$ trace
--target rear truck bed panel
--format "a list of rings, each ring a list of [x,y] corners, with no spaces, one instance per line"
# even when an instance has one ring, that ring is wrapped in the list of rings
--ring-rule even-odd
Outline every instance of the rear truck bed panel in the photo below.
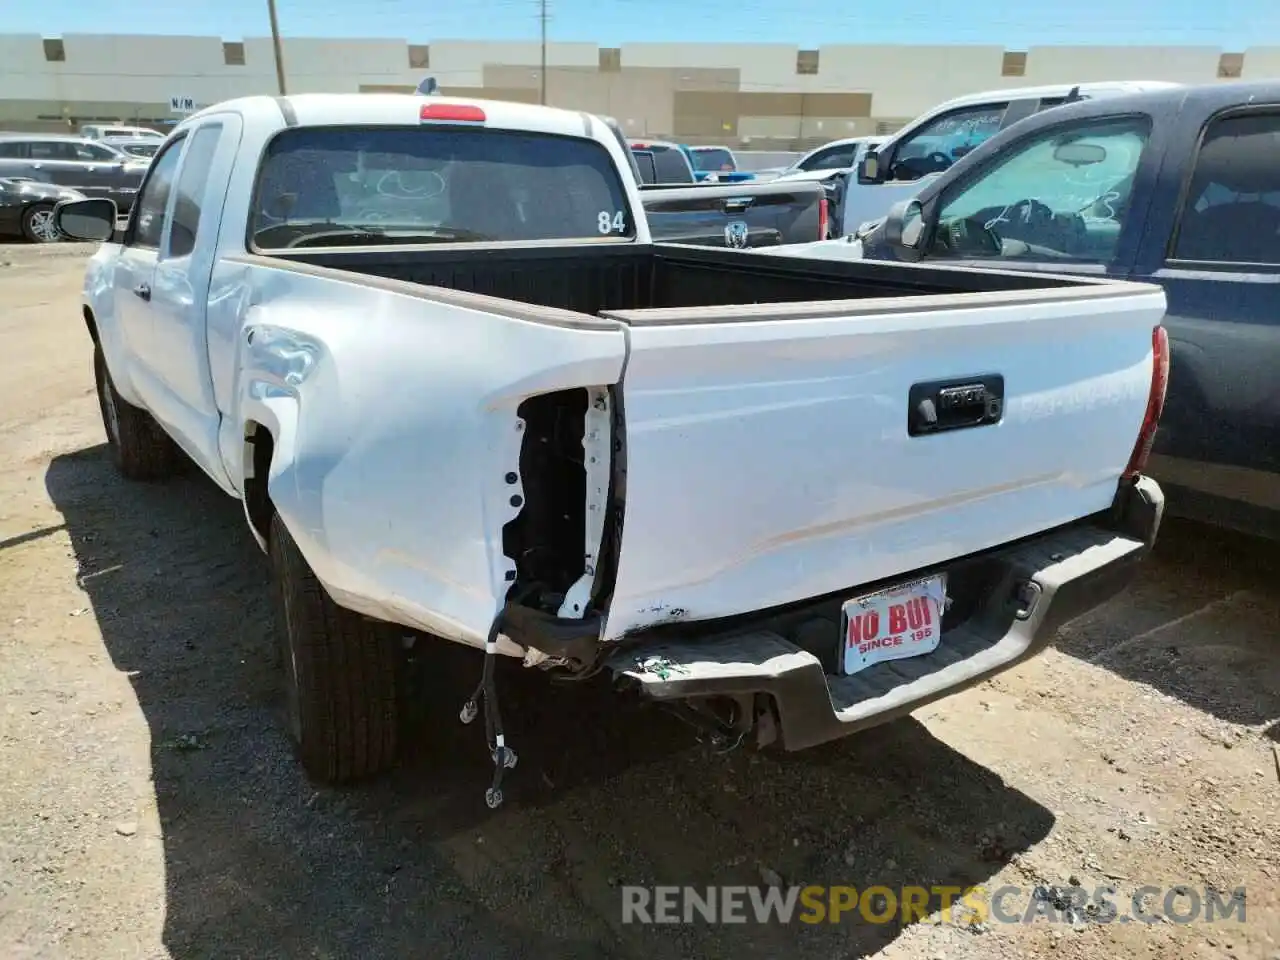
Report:
[[[569,388],[616,382],[622,375],[626,341],[618,324],[583,315],[444,290],[431,300],[409,284],[371,285],[349,274],[248,258],[225,262],[215,283],[226,286],[228,302],[250,302],[243,329],[224,339],[235,352],[235,407],[223,423],[222,446],[234,476],[248,475],[244,500],[252,521],[262,492],[269,496],[315,573],[337,602],[358,612],[481,647],[514,580],[515,565],[504,552],[504,529],[536,494],[537,471],[522,468],[522,450],[555,429],[557,421],[523,402]],[[254,474],[269,461],[270,471],[262,491]],[[236,323],[230,312],[212,323]],[[573,551],[581,562],[581,531]],[[576,454],[583,456],[579,426]],[[510,644],[503,653],[524,653]]]
[[[1164,312],[1159,290],[1129,287],[1126,294],[1039,298],[1008,294],[981,297],[967,308],[960,297],[907,298],[857,304],[795,305],[604,313],[628,323],[628,360],[622,390],[627,458],[625,513],[618,569],[605,635],[609,641],[664,621],[711,619],[830,593],[996,546],[1097,512],[1108,505],[1132,452],[1146,408],[1152,369],[1151,332]],[[1001,406],[988,424],[911,436],[913,388],[923,383],[964,387],[986,381]]]
[[[211,361],[238,379],[217,389],[228,398],[243,398],[223,424],[222,443],[232,474],[253,477],[253,437],[261,423],[277,441],[267,485],[316,574],[341,604],[373,616],[481,646],[498,617],[508,654],[534,649],[578,666],[597,658],[608,644],[677,621],[689,636],[711,630],[702,624],[838,593],[1025,537],[1105,508],[1138,435],[1151,375],[1151,331],[1164,306],[1158,287],[945,268],[819,263],[708,249],[585,245],[574,253],[531,245],[486,257],[447,247],[224,258],[214,279],[218,303],[252,303],[247,326],[211,308]],[[1000,378],[1001,413],[992,424],[919,437],[907,432],[913,387]]]
[[[940,645],[931,654],[878,664],[850,677],[831,674],[831,659],[843,642],[839,618],[840,597],[691,640],[657,630],[648,640],[626,646],[607,661],[611,670],[652,699],[711,707],[696,715],[726,737],[754,732],[763,746],[776,737],[786,750],[801,750],[896,718],[1012,667],[1045,649],[1060,626],[1115,596],[1130,583],[1155,540],[1163,513],[1163,495],[1156,483],[1144,477],[1123,490],[1107,513],[936,568],[911,572],[910,577],[945,571],[952,586],[953,605],[944,620]]]

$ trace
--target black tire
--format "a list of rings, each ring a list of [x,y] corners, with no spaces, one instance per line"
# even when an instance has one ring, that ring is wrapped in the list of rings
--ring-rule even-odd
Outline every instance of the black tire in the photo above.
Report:
[[[119,472],[130,480],[156,480],[166,478],[177,471],[179,462],[178,449],[172,440],[146,411],[130,404],[121,397],[114,386],[100,345],[95,345],[94,370],[100,409],[112,459]]]
[[[393,629],[337,605],[326,593],[278,515],[271,520],[268,545],[276,592],[277,635],[284,676],[286,723],[307,775],[315,782],[332,785],[373,777],[395,765],[399,736],[399,672],[403,654]]]
[[[23,234],[28,241],[38,243],[58,242],[65,238],[52,223],[51,217],[55,207],[54,203],[36,203],[26,208],[23,212],[21,218],[21,227]]]

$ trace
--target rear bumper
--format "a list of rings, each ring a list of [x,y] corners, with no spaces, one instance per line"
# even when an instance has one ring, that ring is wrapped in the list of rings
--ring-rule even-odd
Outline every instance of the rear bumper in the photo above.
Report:
[[[663,701],[702,700],[706,698],[771,698],[780,740],[786,750],[800,750],[889,721],[1013,667],[1043,650],[1061,626],[1107,601],[1129,585],[1155,541],[1163,514],[1164,496],[1157,482],[1145,477],[1120,492],[1110,513],[960,561],[946,568],[953,581],[972,584],[971,597],[958,597],[959,622],[946,624],[939,647],[926,656],[883,663],[850,677],[829,674],[811,641],[826,625],[838,634],[838,624],[805,614],[776,618],[773,624],[687,640],[672,636],[646,642],[618,654],[608,663],[616,673],[635,682],[646,696]]]

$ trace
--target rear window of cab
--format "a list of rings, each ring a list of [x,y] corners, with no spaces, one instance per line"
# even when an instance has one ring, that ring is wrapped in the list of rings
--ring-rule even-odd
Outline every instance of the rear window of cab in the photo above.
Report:
[[[268,144],[260,166],[249,218],[250,246],[263,251],[304,247],[435,243],[626,239],[635,237],[635,224],[620,174],[609,151],[594,140],[530,132],[460,127],[341,127],[287,128]]]

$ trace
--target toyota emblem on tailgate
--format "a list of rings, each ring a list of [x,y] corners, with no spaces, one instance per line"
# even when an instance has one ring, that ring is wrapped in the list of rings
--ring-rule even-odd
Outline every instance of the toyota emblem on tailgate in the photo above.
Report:
[[[731,221],[726,225],[724,233],[726,245],[732,248],[743,248],[747,246],[747,240],[749,231],[748,226],[744,221]]]

